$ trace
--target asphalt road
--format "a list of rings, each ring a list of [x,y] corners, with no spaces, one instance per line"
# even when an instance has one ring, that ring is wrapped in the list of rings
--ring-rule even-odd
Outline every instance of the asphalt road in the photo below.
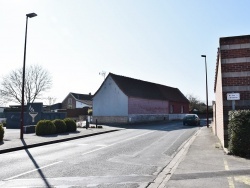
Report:
[[[71,141],[13,152],[0,155],[0,187],[74,187],[123,188],[147,187],[157,176],[166,165],[171,161],[181,145],[197,131],[198,127],[183,126],[181,122],[169,122],[171,123],[148,125],[138,125],[135,127],[128,127],[124,130],[75,140]]]

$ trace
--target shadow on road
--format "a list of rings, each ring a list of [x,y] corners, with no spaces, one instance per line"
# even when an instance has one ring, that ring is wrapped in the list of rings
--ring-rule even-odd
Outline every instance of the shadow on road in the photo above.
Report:
[[[42,179],[44,182],[47,188],[48,187],[52,187],[47,180],[45,175],[43,173],[36,161],[33,157],[31,153],[30,154],[29,149],[25,149],[26,152],[29,157],[33,163]],[[26,140],[21,139],[23,140],[21,140],[24,146],[27,146],[26,142],[24,141]]]

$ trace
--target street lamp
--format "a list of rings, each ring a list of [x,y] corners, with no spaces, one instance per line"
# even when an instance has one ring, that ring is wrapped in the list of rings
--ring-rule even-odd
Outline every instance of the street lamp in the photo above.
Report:
[[[207,66],[206,59],[206,55],[202,55],[200,56],[205,58],[205,66],[206,80],[206,111],[207,125],[207,129],[209,127],[208,116],[208,91],[207,76]]]
[[[28,13],[30,14],[26,14],[26,22],[25,37],[24,52],[23,69],[22,86],[22,95],[21,112],[21,118],[20,135],[20,139],[23,139],[23,135],[24,119],[24,94],[25,78],[25,69],[26,53],[26,48],[27,34],[28,18],[31,18],[37,16],[37,14],[35,13]]]

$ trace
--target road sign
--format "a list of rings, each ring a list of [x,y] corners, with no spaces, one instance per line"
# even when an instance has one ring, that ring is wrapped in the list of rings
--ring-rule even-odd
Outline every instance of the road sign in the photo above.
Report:
[[[227,93],[227,100],[240,100],[240,93]]]

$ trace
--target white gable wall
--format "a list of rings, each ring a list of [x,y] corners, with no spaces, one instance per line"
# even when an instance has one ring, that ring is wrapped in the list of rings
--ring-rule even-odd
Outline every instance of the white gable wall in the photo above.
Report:
[[[105,81],[100,89],[93,99],[93,116],[128,116],[128,98],[120,89],[116,84],[113,79],[109,76]]]
[[[76,108],[77,108],[90,107],[88,105],[78,101],[76,101]]]

